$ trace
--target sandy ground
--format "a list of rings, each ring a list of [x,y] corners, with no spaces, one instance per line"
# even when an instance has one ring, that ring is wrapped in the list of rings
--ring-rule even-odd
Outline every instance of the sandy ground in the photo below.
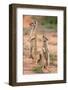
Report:
[[[24,61],[24,66],[23,73],[26,74],[33,74],[34,72],[32,70],[33,66],[34,67],[38,65],[36,63],[33,59],[29,58],[29,48],[30,44],[29,39],[29,35],[24,35],[24,59],[23,63]],[[49,52],[51,53],[55,53],[56,55],[57,51],[57,36],[56,32],[46,32],[46,34],[48,38]],[[45,73],[56,73],[57,71],[57,60],[53,61],[53,64],[49,64],[51,65],[47,67],[43,70],[44,72]],[[42,34],[38,34],[37,39],[38,37],[38,44],[37,45],[38,49],[40,49],[42,45],[42,38],[41,40]],[[55,64],[55,65],[54,66],[54,64]]]

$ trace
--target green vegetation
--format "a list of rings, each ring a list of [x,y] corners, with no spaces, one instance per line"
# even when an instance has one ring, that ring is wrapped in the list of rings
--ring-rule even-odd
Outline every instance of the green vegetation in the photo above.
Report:
[[[42,69],[42,66],[41,65],[37,65],[37,66],[32,68],[32,72],[37,73],[44,73]],[[57,55],[53,53],[50,53],[50,64],[54,64],[54,61],[58,60],[57,59]]]
[[[43,73],[42,66],[35,66],[37,67],[33,67],[32,70],[34,73]]]
[[[49,24],[57,24],[57,17],[53,16],[47,16],[43,17],[42,21],[42,25]]]
[[[57,26],[57,17],[53,16],[47,16],[43,18],[41,22],[41,25],[47,28],[56,30]]]

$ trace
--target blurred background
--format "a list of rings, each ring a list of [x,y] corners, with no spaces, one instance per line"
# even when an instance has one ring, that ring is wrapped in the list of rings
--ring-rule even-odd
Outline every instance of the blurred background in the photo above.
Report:
[[[24,20],[24,29],[29,29],[30,28],[29,24],[33,21],[31,20],[36,20],[38,23],[39,27],[42,26],[40,27],[45,29],[46,27],[49,32],[49,30],[52,31],[57,31],[57,17],[55,16],[37,16],[33,15],[35,16],[29,16],[25,15],[23,16]]]
[[[30,23],[34,22],[32,21],[34,20],[38,22],[36,23],[38,23],[36,32],[37,36],[37,54],[38,56],[38,51],[41,51],[42,46],[43,42],[42,36],[44,35],[42,34],[46,34],[46,36],[48,39],[49,54],[50,60],[50,66],[49,68],[48,66],[49,70],[48,72],[45,68],[44,72],[47,73],[56,73],[57,71],[57,17],[55,16],[41,16],[31,15],[33,16],[29,15],[31,16],[27,15],[24,15],[23,18],[23,24],[24,28],[23,26],[24,38],[24,71],[23,69],[24,73],[25,74],[40,73],[42,73],[43,72],[41,68],[37,66],[35,62],[31,62],[33,61],[30,57],[29,59],[30,45],[30,40],[29,40],[31,29]]]

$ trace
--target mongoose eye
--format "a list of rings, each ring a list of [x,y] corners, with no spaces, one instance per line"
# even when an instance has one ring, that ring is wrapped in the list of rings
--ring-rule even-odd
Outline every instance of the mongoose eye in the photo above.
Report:
[[[29,26],[35,27],[37,23],[38,22],[34,21],[28,25],[31,25]]]
[[[31,26],[34,24],[32,23],[28,24]]]

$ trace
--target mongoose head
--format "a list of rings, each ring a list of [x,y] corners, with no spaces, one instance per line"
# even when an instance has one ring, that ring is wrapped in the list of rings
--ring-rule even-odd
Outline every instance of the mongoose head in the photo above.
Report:
[[[30,22],[30,26],[34,29],[37,25],[37,21],[35,20],[33,20],[31,24]]]
[[[48,37],[47,39],[46,35],[43,35],[43,40],[44,42],[48,41]]]

